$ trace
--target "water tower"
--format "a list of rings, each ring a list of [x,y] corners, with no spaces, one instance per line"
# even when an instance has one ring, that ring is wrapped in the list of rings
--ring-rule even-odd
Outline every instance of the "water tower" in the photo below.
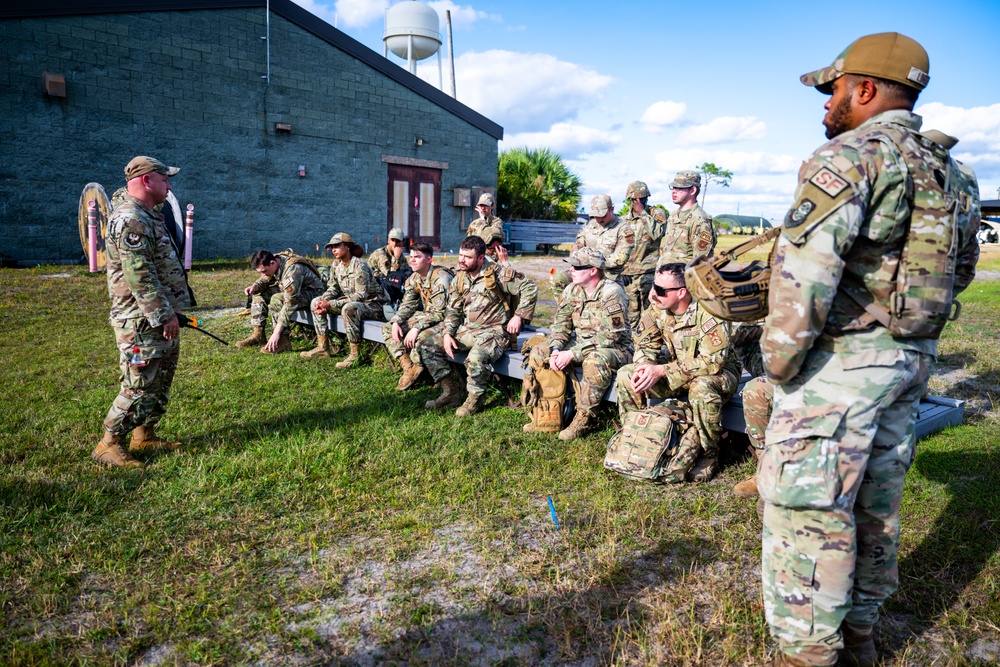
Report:
[[[386,10],[384,39],[385,57],[390,50],[397,56],[407,60],[409,72],[416,74],[416,61],[426,59],[438,52],[440,70],[440,58],[439,49],[442,43],[439,27],[439,18],[437,12],[425,3],[407,0],[392,6]]]

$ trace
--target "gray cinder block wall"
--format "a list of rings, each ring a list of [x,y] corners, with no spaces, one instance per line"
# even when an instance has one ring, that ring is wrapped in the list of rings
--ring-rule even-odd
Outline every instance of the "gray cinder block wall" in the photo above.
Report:
[[[460,209],[453,207],[452,187],[496,186],[497,138],[281,16],[271,13],[270,85],[267,79],[264,7],[3,19],[0,25],[0,177],[0,252],[26,263],[82,259],[77,224],[80,193],[87,182],[101,182],[109,196],[124,183],[123,167],[132,156],[147,153],[183,169],[171,182],[182,208],[195,204],[195,258],[246,256],[259,247],[315,252],[337,231],[347,231],[374,251],[377,237],[384,243],[387,224],[387,156],[447,163],[441,186],[441,247],[455,249],[462,238]],[[42,79],[45,71],[65,76],[67,98],[51,98],[44,93]],[[276,122],[291,123],[292,133],[275,132]],[[298,165],[306,166],[306,177],[299,177]]]

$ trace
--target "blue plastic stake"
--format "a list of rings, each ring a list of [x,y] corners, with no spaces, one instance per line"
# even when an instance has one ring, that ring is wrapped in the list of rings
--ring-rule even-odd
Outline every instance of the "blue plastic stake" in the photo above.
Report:
[[[557,516],[553,501],[551,495],[547,496],[547,497],[551,515],[553,521],[557,528],[557,530],[561,528]]]

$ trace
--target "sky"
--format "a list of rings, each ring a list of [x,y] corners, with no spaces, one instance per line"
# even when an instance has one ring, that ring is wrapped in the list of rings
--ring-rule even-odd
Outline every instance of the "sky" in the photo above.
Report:
[[[799,75],[829,65],[848,44],[864,34],[896,31],[918,40],[929,52],[931,80],[914,109],[924,118],[924,129],[938,129],[960,139],[952,154],[977,171],[982,199],[1000,199],[1000,2],[985,0],[842,1],[835,3],[775,2],[752,3],[723,0],[698,4],[640,0],[618,5],[590,0],[474,0],[468,4],[435,0],[427,2],[440,15],[440,33],[445,37],[445,10],[451,11],[457,99],[501,125],[505,134],[499,150],[520,146],[547,147],[559,154],[583,181],[584,204],[596,193],[609,193],[618,208],[631,181],[644,180],[651,190],[650,202],[671,205],[668,186],[676,172],[710,162],[735,174],[728,188],[708,184],[705,205],[709,214],[740,213],[781,221],[793,200],[799,164],[826,140],[822,123],[827,97],[799,83]],[[388,0],[294,0],[302,6],[380,54]],[[419,63],[418,75],[439,86],[437,55]],[[442,47],[445,92],[449,91],[446,42]],[[406,68],[405,62],[390,54],[389,59]]]

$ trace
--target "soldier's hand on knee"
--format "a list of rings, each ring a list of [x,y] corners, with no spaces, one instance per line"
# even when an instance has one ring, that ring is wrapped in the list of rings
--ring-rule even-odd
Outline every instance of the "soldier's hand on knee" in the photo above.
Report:
[[[450,359],[454,359],[454,352],[457,346],[457,344],[455,340],[450,334],[446,334],[443,339],[443,348],[446,354]]]
[[[392,337],[395,342],[400,343],[403,339],[404,335],[401,326],[396,322],[392,322],[391,333]]]
[[[664,372],[662,366],[652,364],[648,364],[637,367],[631,379],[633,390],[638,393],[642,393],[657,383],[663,376]]]
[[[417,329],[411,329],[406,335],[403,341],[404,345],[408,348],[412,349],[415,345],[418,333],[419,333]]]

